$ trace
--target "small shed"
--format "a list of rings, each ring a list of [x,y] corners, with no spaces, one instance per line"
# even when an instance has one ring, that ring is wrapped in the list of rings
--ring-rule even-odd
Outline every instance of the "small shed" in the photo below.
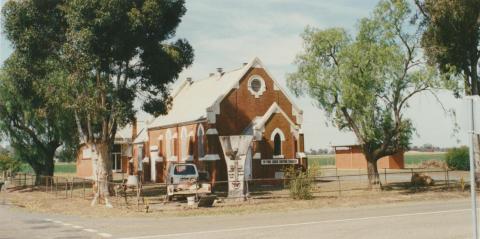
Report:
[[[367,162],[365,157],[362,152],[360,145],[338,145],[333,147],[335,151],[335,156],[336,168],[341,169],[362,169],[367,168]],[[378,169],[384,169],[382,168],[393,169],[404,169],[404,152],[400,152],[396,154],[391,156],[386,156],[377,161],[377,165]]]

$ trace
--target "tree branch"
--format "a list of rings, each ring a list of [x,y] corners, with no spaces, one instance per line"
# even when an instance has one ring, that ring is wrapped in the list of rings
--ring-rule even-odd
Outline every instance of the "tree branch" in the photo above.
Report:
[[[364,143],[365,145],[365,140],[364,138],[361,134],[360,130],[348,112],[348,111],[345,107],[341,107],[341,110],[348,123],[356,135],[360,142],[359,143],[363,145]]]
[[[74,115],[77,127],[77,130],[79,134],[79,137],[84,141],[82,142],[87,143],[88,139],[85,134],[81,125],[81,123],[80,119],[78,115],[78,111],[76,110],[74,110]]]
[[[14,119],[12,119],[12,122],[15,127],[21,130],[29,135],[35,143],[36,144],[42,148],[42,150],[46,151],[47,150],[44,143],[40,140],[34,131],[28,127],[22,124],[18,123],[18,121]]]
[[[413,91],[409,94],[402,100],[400,102],[399,107],[400,112],[402,108],[405,103],[412,97],[416,94],[429,89],[429,87],[427,86],[423,86],[425,87],[422,87]]]

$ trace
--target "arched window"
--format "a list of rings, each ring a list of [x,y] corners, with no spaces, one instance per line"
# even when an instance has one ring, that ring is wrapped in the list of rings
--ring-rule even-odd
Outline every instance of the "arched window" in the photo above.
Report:
[[[285,141],[285,136],[283,132],[279,128],[275,128],[271,134],[270,140],[273,142],[273,154],[274,158],[281,158],[283,157],[282,152],[282,142]]]
[[[185,160],[188,156],[187,147],[188,142],[187,129],[184,127],[182,127],[181,132],[181,158]]]
[[[281,138],[279,133],[276,133],[274,137],[274,156],[277,156],[282,155],[282,145]]]
[[[163,138],[159,138],[158,149],[158,156],[162,157],[164,156],[163,149]]]
[[[195,150],[193,149],[194,143],[194,139],[193,135],[189,135],[188,149],[188,153],[190,157],[191,156],[195,153],[193,151]]]
[[[197,138],[198,154],[198,158],[200,158],[204,157],[205,154],[204,149],[204,130],[202,125],[199,125],[197,132]]]

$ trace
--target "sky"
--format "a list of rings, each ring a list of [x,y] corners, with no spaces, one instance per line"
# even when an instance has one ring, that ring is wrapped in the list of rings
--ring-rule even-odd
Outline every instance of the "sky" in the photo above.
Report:
[[[228,0],[191,0],[186,3],[187,11],[177,31],[177,37],[186,38],[195,50],[195,63],[180,74],[179,82],[188,77],[199,80],[206,77],[210,72],[214,72],[219,66],[226,70],[238,68],[243,62],[247,62],[256,57],[260,58],[277,81],[286,89],[286,74],[295,71],[294,58],[302,49],[302,41],[300,35],[308,24],[318,28],[341,27],[347,29],[350,33],[354,33],[358,19],[368,16],[378,1],[374,0],[347,0],[325,1],[299,0],[244,0],[240,1]],[[451,147],[466,144],[467,140],[464,130],[467,123],[467,105],[465,100],[455,99],[450,92],[440,91],[435,98],[431,93],[419,95],[411,100],[406,116],[412,119],[417,131],[412,140],[412,145],[422,145],[428,143],[442,147]],[[347,132],[340,132],[328,122],[323,111],[314,106],[311,99],[307,97],[297,98],[290,94],[295,102],[304,112],[303,130],[305,134],[305,149],[327,148],[333,145],[355,143],[354,134]],[[0,39],[0,64],[10,55],[11,49],[2,32]],[[456,113],[455,118],[447,112],[453,109]],[[1,6],[6,0],[0,0]]]

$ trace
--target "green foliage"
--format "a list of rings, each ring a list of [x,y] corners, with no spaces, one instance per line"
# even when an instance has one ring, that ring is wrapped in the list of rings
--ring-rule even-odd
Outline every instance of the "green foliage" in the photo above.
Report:
[[[64,174],[75,174],[76,172],[76,163],[70,162],[72,163],[56,163],[55,165],[54,174],[59,174],[57,173]],[[32,168],[27,164],[22,164],[19,172],[25,173],[34,174],[34,172]]]
[[[415,95],[438,85],[435,69],[422,65],[422,55],[419,49],[420,40],[412,29],[410,22],[412,15],[410,6],[406,1],[400,0],[383,1],[379,3],[373,13],[372,17],[361,19],[358,26],[358,31],[355,36],[351,36],[342,28],[319,29],[307,27],[302,36],[304,41],[304,51],[298,55],[295,62],[298,68],[296,72],[288,75],[287,85],[298,95],[307,94],[312,97],[317,106],[325,111],[332,124],[336,125],[339,129],[353,131],[362,147],[367,159],[374,162],[384,156],[407,150],[414,130],[413,126],[410,120],[404,117],[404,112],[408,106],[408,101]]]
[[[461,146],[463,147],[449,149],[446,155],[446,162],[449,168],[457,170],[469,170],[470,167],[469,162],[469,148],[465,146]]]
[[[76,159],[78,151],[78,144],[76,145],[65,145],[59,148],[59,150],[57,150],[56,155],[55,157],[57,158],[59,162],[74,162]]]
[[[26,74],[12,77],[12,82],[21,84],[17,87],[26,96],[33,91],[35,98],[23,105],[35,107],[40,104],[40,108],[22,115],[34,118],[35,113],[42,113],[46,118],[39,118],[37,125],[25,125],[38,132],[48,128],[63,133],[63,126],[68,126],[68,133],[74,137],[77,127],[78,133],[71,142],[56,140],[57,146],[64,144],[72,145],[79,138],[85,143],[97,146],[103,155],[108,155],[109,146],[112,145],[117,128],[130,122],[135,114],[133,103],[138,96],[144,110],[155,115],[166,113],[171,102],[169,87],[177,78],[182,69],[193,63],[193,49],[186,40],[174,38],[176,29],[186,11],[184,0],[42,0],[7,1],[2,10],[6,35],[14,47],[15,54],[10,61],[12,66],[22,65],[12,72]],[[33,156],[41,151],[32,147],[32,142],[26,142],[18,152],[25,152],[24,158]],[[108,163],[100,163],[105,172],[110,172]],[[55,120],[44,126],[47,116],[51,116]],[[48,134],[41,139],[57,139]]]
[[[13,157],[17,159],[30,164],[38,174],[43,174],[48,175],[53,173],[53,158],[56,148],[64,142],[77,142],[75,131],[70,130],[74,127],[73,115],[68,113],[68,110],[52,103],[48,102],[47,96],[42,92],[46,87],[51,86],[47,82],[51,77],[45,72],[54,72],[58,71],[55,64],[51,61],[35,60],[16,50],[5,62],[0,74],[0,130],[8,139],[13,150]]]
[[[0,153],[0,171],[9,171],[13,173],[18,172],[20,171],[22,167],[22,163],[20,161],[16,160],[15,160],[7,154],[5,153]]]
[[[430,64],[436,66],[451,79],[464,83],[466,95],[479,95],[480,89],[479,74],[477,70],[480,57],[480,20],[480,0],[415,0],[416,3],[423,17],[422,22],[424,29],[422,40],[422,45],[424,48]]]
[[[285,177],[287,180],[287,185],[290,192],[290,196],[294,199],[304,200],[308,200],[313,198],[312,190],[314,186],[314,178],[317,172],[316,167],[310,167],[306,172],[298,170],[292,166],[290,167],[286,167],[285,172]]]
[[[8,139],[13,150],[13,157],[18,160],[26,162],[40,175],[52,175],[54,169],[53,159],[55,151],[60,144],[73,144],[78,141],[78,137],[72,129],[74,126],[73,111],[63,107],[61,103],[50,100],[56,97],[51,90],[57,86],[53,84],[66,75],[60,55],[59,43],[64,37],[62,33],[64,23],[60,9],[57,5],[63,1],[50,0],[42,1],[27,0],[23,1],[7,1],[2,9],[3,31],[15,50],[4,63],[0,75],[0,130]]]

